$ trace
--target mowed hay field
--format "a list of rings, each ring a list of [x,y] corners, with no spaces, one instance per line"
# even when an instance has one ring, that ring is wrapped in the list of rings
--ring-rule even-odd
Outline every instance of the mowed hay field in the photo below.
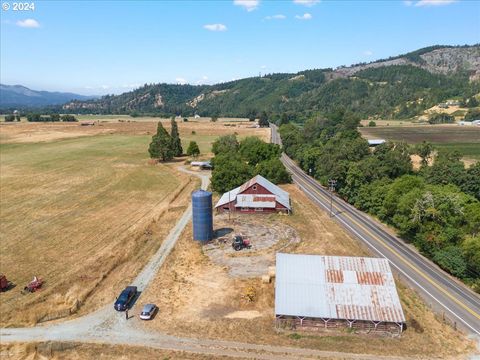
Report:
[[[447,125],[433,125],[411,126],[389,126],[367,127],[359,128],[359,130],[364,137],[368,139],[376,139],[380,138],[388,140],[399,141],[406,141],[407,143],[416,144],[426,141],[434,144],[437,149],[457,150],[466,158],[480,160],[480,126],[462,126],[453,124]]]
[[[161,310],[154,320],[138,325],[147,328],[181,336],[228,340],[264,344],[280,345],[363,354],[371,354],[372,360],[376,355],[407,356],[432,359],[459,358],[475,349],[473,344],[448,325],[442,323],[414,292],[404,286],[397,280],[397,287],[407,321],[407,330],[398,338],[352,334],[348,332],[310,333],[277,332],[274,328],[274,282],[267,284],[256,278],[231,277],[226,267],[213,263],[200,245],[192,240],[192,228],[188,227],[153,282],[141,296],[157,304]],[[320,210],[294,185],[281,186],[290,193],[293,202],[294,214],[290,216],[274,215],[255,215],[274,221],[283,222],[297,230],[301,238],[301,242],[288,245],[280,251],[290,253],[317,254],[348,256],[367,256],[371,255],[359,242],[348,234],[325,212]],[[254,301],[245,301],[245,294],[252,294],[253,287]],[[141,309],[136,305],[131,312],[135,317]]]
[[[157,123],[100,123],[87,128],[76,124],[1,124],[0,163],[0,193],[1,233],[0,271],[16,284],[15,288],[0,294],[0,326],[25,325],[93,310],[99,306],[113,301],[119,290],[131,281],[162,241],[188,204],[190,192],[199,185],[197,179],[181,172],[177,168],[186,159],[166,164],[150,165],[147,148]],[[45,280],[44,288],[37,293],[25,295],[19,293],[35,274]],[[222,130],[209,132],[197,125],[199,139],[234,132],[228,127],[217,126]],[[183,133],[192,132],[183,127]]]

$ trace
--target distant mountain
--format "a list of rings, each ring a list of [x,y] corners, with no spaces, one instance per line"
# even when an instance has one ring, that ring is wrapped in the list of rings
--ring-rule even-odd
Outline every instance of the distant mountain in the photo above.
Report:
[[[52,105],[60,105],[73,100],[89,100],[97,97],[89,96],[85,96],[72,93],[53,92],[41,91],[36,91],[20,85],[8,85],[0,84],[0,108],[12,108],[17,107],[22,108],[35,107],[42,107]]]
[[[334,111],[339,108],[352,111],[363,117],[410,117],[421,113],[426,109],[449,98],[468,98],[480,92],[480,45],[464,46],[434,46],[421,49],[402,55],[372,62],[340,67],[335,69],[319,69],[302,71],[294,74],[290,73],[272,74],[208,86],[157,84],[147,84],[136,90],[115,96],[105,96],[99,99],[86,101],[73,101],[63,105],[63,111],[94,113],[144,113],[164,115],[191,115],[195,113],[205,116],[248,116],[265,110],[276,116],[282,113],[309,116],[316,113],[324,113]]]

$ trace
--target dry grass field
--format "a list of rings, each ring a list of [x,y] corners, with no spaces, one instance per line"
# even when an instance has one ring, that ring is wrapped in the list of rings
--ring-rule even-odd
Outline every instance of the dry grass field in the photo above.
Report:
[[[199,245],[191,240],[191,226],[184,233],[154,281],[144,292],[142,301],[155,302],[161,310],[154,321],[137,324],[143,327],[181,336],[238,340],[255,343],[295,346],[326,350],[378,355],[418,356],[425,358],[442,358],[462,356],[474,348],[462,335],[437,319],[412,291],[399,284],[399,292],[409,328],[400,338],[374,337],[346,333],[308,334],[276,333],[273,326],[274,284],[262,283],[259,278],[238,278],[229,275],[228,268],[214,264]],[[293,184],[284,187],[291,194],[295,214],[291,216],[271,215],[258,215],[268,217],[268,221],[284,222],[297,230],[302,240],[283,248],[283,252],[357,256],[369,253],[347,234],[323,212],[318,210]],[[254,292],[254,302],[245,301],[245,295]],[[138,305],[133,311],[136,316],[139,310]]]
[[[40,123],[0,124],[0,193],[1,233],[0,272],[6,274],[16,287],[0,295],[0,326],[25,325],[89,311],[113,300],[120,288],[127,284],[160,245],[162,240],[184,210],[192,189],[198,185],[197,180],[177,170],[177,166],[185,161],[153,165],[149,164],[147,149],[152,134],[156,128],[155,122],[102,122],[90,127],[66,123]],[[209,123],[179,123],[181,136],[185,135],[184,142],[194,138],[201,143],[205,152],[209,151],[211,141],[219,135],[233,133],[235,128]],[[35,275],[45,279],[44,289],[36,293],[23,295],[19,292]],[[237,129],[242,136],[263,134],[267,138],[268,129]]]

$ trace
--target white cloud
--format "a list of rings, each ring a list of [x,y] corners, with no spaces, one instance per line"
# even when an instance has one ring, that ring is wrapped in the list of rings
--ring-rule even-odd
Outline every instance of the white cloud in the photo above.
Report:
[[[198,80],[194,83],[197,85],[203,84],[204,83],[208,80],[208,76],[204,75],[201,77],[202,78]]]
[[[120,87],[125,88],[138,88],[142,85],[141,84],[135,83],[131,84],[124,84]]]
[[[110,86],[108,85],[101,85],[100,88],[104,90],[106,90],[110,88]]]
[[[177,77],[175,80],[177,83],[183,85],[187,83],[187,80],[181,77]]]
[[[281,20],[286,19],[286,16],[282,14],[275,14],[277,15],[267,16],[264,18],[267,20]]]
[[[255,10],[258,6],[260,1],[258,0],[234,0],[234,5],[243,7],[249,12]]]
[[[265,69],[268,67],[266,65],[262,65],[261,68],[261,69]]]
[[[369,50],[365,50],[363,53],[363,55],[368,56],[372,56],[373,54],[373,52]]]
[[[405,6],[411,6],[413,3],[413,1],[411,0],[404,0],[403,2]]]
[[[34,19],[27,19],[23,20],[20,20],[16,22],[16,25],[20,27],[29,28],[39,28],[40,26],[39,22]]]
[[[458,1],[456,0],[421,0],[417,2],[416,2],[414,6],[418,7],[429,6],[439,6],[452,4],[453,3]]]
[[[228,30],[227,29],[227,27],[223,24],[207,24],[203,26],[206,29],[210,31],[220,31],[220,32]]]
[[[306,13],[302,15],[296,15],[295,18],[301,20],[308,20],[312,19],[313,16],[309,13]]]
[[[315,5],[316,4],[320,2],[320,0],[294,0],[293,2],[296,4],[302,5],[310,7]]]

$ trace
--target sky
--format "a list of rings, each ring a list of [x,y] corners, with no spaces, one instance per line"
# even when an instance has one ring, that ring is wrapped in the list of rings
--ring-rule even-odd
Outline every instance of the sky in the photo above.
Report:
[[[2,84],[20,84],[36,90],[65,91],[88,95],[118,94],[148,83],[175,83],[210,84],[269,73],[286,72],[294,73],[306,69],[333,67],[371,61],[404,53],[435,44],[452,45],[480,43],[480,1],[470,0],[357,1],[295,0],[274,1],[238,0],[190,1],[25,1],[34,5],[34,10],[14,9],[14,1],[0,0],[2,4],[0,48],[0,80]]]

